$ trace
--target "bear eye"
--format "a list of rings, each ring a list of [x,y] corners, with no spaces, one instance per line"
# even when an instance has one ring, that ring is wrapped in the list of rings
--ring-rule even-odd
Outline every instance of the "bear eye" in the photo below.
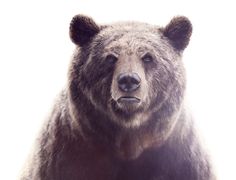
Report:
[[[107,62],[112,64],[116,63],[116,62],[118,59],[115,55],[111,54],[109,54],[106,58],[106,60]]]
[[[141,58],[143,62],[148,63],[153,61],[153,56],[150,54],[148,53],[146,54]]]

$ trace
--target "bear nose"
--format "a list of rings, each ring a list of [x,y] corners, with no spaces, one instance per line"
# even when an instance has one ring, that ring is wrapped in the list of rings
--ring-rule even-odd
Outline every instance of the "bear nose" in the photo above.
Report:
[[[140,87],[140,84],[141,80],[137,73],[123,73],[119,75],[117,79],[118,83],[118,87],[121,88],[119,89],[125,92],[130,92],[134,91]]]

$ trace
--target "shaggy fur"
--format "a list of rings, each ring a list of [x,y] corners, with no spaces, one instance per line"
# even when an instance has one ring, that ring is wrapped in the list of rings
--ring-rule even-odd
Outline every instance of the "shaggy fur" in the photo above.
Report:
[[[36,148],[21,180],[160,180],[213,180],[212,170],[207,156],[197,138],[192,119],[185,107],[184,101],[185,87],[185,71],[181,59],[182,53],[188,44],[192,30],[191,22],[186,17],[174,17],[166,27],[161,27],[139,22],[130,22],[118,23],[102,26],[97,25],[91,18],[81,15],[76,15],[70,25],[70,37],[77,46],[69,70],[68,86],[61,94],[49,119],[46,123],[38,140]],[[127,87],[137,82],[130,77],[136,76],[140,81],[137,89],[127,92],[120,89],[118,78],[125,74],[129,74],[124,82]]]

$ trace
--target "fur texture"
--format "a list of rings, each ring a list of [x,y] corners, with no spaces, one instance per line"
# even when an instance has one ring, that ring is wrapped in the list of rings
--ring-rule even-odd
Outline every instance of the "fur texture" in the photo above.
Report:
[[[210,163],[207,156],[198,140],[191,117],[185,107],[184,101],[185,87],[185,71],[181,59],[182,53],[188,44],[191,36],[192,28],[190,21],[185,17],[174,17],[166,27],[162,27],[138,22],[130,22],[118,23],[102,26],[97,25],[91,18],[81,15],[76,15],[70,25],[70,36],[76,47],[69,70],[68,86],[61,94],[49,119],[46,123],[38,140],[36,148],[21,180],[136,180],[214,180]],[[135,85],[136,89],[129,88]],[[122,89],[120,83],[126,88]],[[119,77],[125,77],[122,81]]]

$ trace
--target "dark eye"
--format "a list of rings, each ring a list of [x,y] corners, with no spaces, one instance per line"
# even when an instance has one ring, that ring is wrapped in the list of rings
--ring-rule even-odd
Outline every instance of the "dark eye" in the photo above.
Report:
[[[114,55],[111,54],[107,56],[106,59],[107,62],[112,64],[117,63],[115,62],[119,59]]]
[[[142,58],[143,62],[148,63],[153,61],[153,56],[150,54],[149,53],[145,54]]]

